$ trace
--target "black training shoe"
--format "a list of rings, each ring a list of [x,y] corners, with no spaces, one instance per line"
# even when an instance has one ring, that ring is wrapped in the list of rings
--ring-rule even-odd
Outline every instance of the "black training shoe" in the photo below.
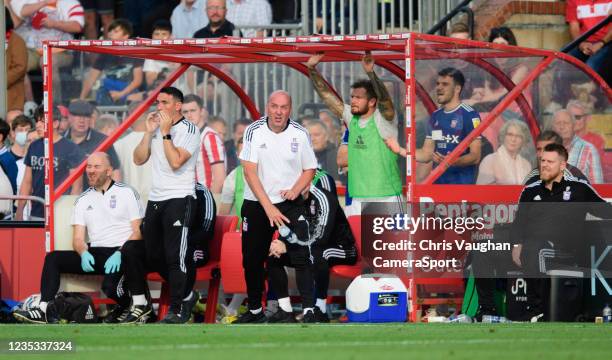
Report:
[[[104,318],[103,323],[111,324],[116,323],[120,323],[124,321],[127,317],[130,312],[130,307],[128,306],[115,305],[115,306],[112,312],[110,313]]]
[[[273,314],[268,318],[268,322],[271,323],[294,323],[296,322],[295,315],[291,312],[287,312],[279,308],[278,311]]]
[[[328,323],[331,321],[330,320],[326,313],[323,313],[318,306],[315,306],[314,309],[314,313],[315,319],[317,323]]]
[[[47,318],[46,313],[41,310],[41,309],[37,307],[30,310],[18,310],[13,313],[14,318],[20,322],[29,323],[43,324],[47,324]]]
[[[190,300],[183,301],[181,307],[180,315],[182,319],[186,319],[185,323],[186,322],[189,321],[192,315],[193,310],[197,302],[199,301],[200,297],[199,293],[195,291],[192,291],[192,296]]]
[[[317,321],[314,312],[311,310],[307,310],[303,317],[303,323],[316,323]]]
[[[120,322],[123,324],[146,323],[149,316],[152,312],[152,307],[150,303],[144,305],[133,305],[130,307],[128,315]]]
[[[185,319],[181,317],[181,315],[171,311],[158,323],[169,324],[183,324],[189,319],[185,320]]]
[[[236,324],[257,323],[266,323],[267,321],[268,320],[263,311],[261,311],[257,314],[253,314],[250,310],[247,310],[246,312],[239,317],[236,321],[232,322],[232,324]]]

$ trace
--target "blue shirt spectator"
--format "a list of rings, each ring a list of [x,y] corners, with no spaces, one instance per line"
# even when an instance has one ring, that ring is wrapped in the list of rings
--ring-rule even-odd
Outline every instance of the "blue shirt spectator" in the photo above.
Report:
[[[54,145],[54,189],[58,187],[68,176],[71,170],[77,167],[85,156],[78,146],[65,138],[61,137]],[[26,166],[31,168],[32,176],[32,195],[45,198],[44,171],[44,144],[43,139],[38,139],[31,144],[26,155],[24,162]],[[44,208],[41,203],[32,201],[31,216],[40,218],[44,218]]]
[[[175,7],[170,18],[173,30],[173,36],[178,39],[185,38],[190,38],[194,37],[194,33],[208,25],[209,21],[206,15],[206,0],[182,0],[180,4]]]
[[[468,105],[462,103],[453,110],[448,112],[443,108],[436,110],[431,116],[427,124],[426,139],[432,139],[435,144],[435,151],[443,155],[448,155],[458,146],[460,142],[468,136],[480,122],[480,117],[478,113]],[[451,166],[436,180],[435,184],[473,184],[475,180],[477,165],[471,165],[461,167]],[[468,148],[460,155],[465,155],[469,153],[469,148]]]

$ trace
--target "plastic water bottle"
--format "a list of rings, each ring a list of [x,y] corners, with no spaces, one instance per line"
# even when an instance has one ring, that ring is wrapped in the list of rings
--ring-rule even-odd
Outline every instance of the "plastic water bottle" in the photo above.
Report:
[[[508,323],[511,321],[502,316],[486,315],[485,314],[482,318],[482,323]]]
[[[612,308],[608,305],[610,304],[606,304],[604,308],[602,313],[603,317],[603,321],[604,323],[608,323],[612,322]]]
[[[291,233],[291,230],[286,225],[282,225],[279,229],[279,233],[280,237],[285,239],[288,238]]]
[[[454,323],[473,323],[472,318],[465,314],[460,314],[456,316],[454,315],[449,317],[449,322]]]

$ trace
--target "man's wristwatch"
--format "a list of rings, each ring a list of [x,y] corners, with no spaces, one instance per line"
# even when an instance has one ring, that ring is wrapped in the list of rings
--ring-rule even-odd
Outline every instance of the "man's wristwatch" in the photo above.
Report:
[[[171,134],[168,134],[161,137],[163,138],[161,139],[166,140],[171,140],[172,138]]]

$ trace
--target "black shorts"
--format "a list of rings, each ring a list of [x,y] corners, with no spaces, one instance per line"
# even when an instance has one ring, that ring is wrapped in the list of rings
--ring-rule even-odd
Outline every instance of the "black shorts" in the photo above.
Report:
[[[115,2],[112,0],[80,0],[81,4],[86,12],[96,12],[101,15],[110,14],[114,14],[114,10]]]

